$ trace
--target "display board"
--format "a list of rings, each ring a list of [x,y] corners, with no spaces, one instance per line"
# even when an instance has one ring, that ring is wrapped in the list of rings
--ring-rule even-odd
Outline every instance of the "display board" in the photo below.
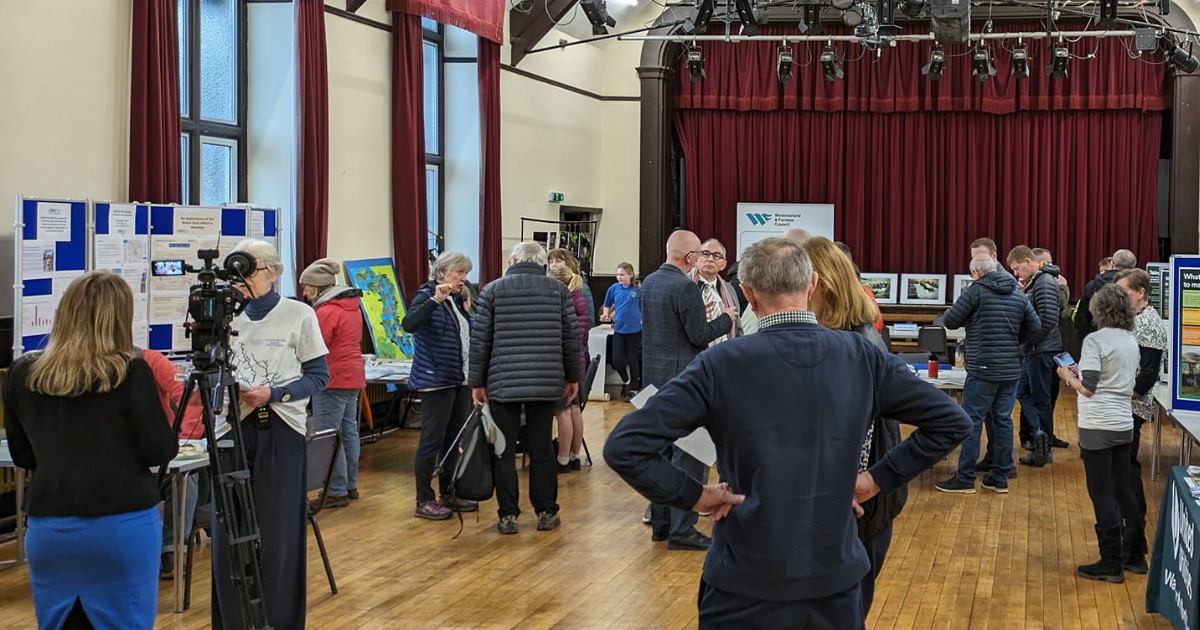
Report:
[[[130,285],[134,298],[134,314],[133,329],[134,345],[140,348],[149,348],[149,324],[148,320],[150,271],[149,262],[150,227],[149,222],[150,206],[143,204],[123,204],[99,202],[94,205],[94,229],[91,270],[108,270],[121,276]]]
[[[220,208],[185,206],[157,206],[150,207],[150,260],[183,260],[188,264],[198,267],[203,263],[197,256],[200,249],[216,249],[221,253],[215,262],[219,265],[238,243],[247,238],[257,238],[272,243],[278,250],[278,212],[273,209],[256,208],[249,206],[228,206]],[[192,274],[178,276],[150,278],[148,308],[149,348],[165,352],[183,352],[191,348],[183,325],[186,319],[188,293],[196,277]]]
[[[737,203],[737,252],[739,258],[746,247],[762,239],[780,236],[788,229],[797,228],[805,229],[813,236],[822,236],[834,241],[834,204],[787,204]]]
[[[69,284],[87,270],[89,258],[88,220],[90,203],[86,201],[25,198],[18,196],[16,200],[14,228],[14,358],[26,352],[43,348],[52,327],[61,296]]]
[[[396,281],[396,275],[392,258],[344,261],[347,284],[362,291],[361,305],[372,339],[377,357],[387,359],[412,359],[414,348],[413,336],[400,326],[406,313],[404,300]]]
[[[1171,257],[1171,311],[1170,322],[1171,344],[1169,351],[1171,362],[1171,390],[1173,409],[1177,410],[1200,411],[1200,256],[1178,256]]]
[[[1150,278],[1150,291],[1147,299],[1149,303],[1164,319],[1168,318],[1170,301],[1169,297],[1170,287],[1170,263],[1151,262],[1146,264],[1146,270]]]

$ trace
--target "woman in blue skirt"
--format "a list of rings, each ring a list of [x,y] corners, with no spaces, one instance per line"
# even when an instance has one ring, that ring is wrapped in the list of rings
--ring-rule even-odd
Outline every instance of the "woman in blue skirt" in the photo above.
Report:
[[[26,496],[28,520],[26,544],[36,615],[39,629],[151,630],[154,625],[158,592],[158,563],[161,546],[160,493],[153,467],[166,465],[177,453],[178,441],[160,407],[151,370],[135,351],[132,343],[133,297],[124,279],[107,271],[90,272],[73,281],[63,295],[45,350],[22,355],[11,367],[4,389],[5,427],[14,464],[35,474]]]

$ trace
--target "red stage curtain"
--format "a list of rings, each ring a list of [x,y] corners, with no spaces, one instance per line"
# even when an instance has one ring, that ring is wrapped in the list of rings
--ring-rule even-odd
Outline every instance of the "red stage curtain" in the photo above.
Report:
[[[1128,54],[1133,45],[1129,38],[1084,39],[1067,45],[1073,55],[1097,54],[1095,59],[1070,59],[1066,80],[1053,80],[1044,73],[1051,55],[1044,41],[1028,41],[1030,78],[1021,80],[1011,77],[1013,40],[995,40],[990,46],[996,76],[982,83],[973,79],[971,51],[964,45],[947,45],[944,78],[931,82],[919,72],[927,62],[932,42],[905,42],[883,51],[879,58],[856,43],[833,43],[846,77],[833,83],[825,80],[819,57],[826,43],[791,43],[795,60],[792,82],[781,84],[776,77],[778,42],[701,42],[705,60],[706,80],[690,82],[685,57],[680,59],[678,109],[718,109],[742,111],[772,111],[776,110],[877,112],[972,111],[1000,114],[1031,110],[1133,109],[1152,112],[1169,109],[1172,103],[1171,70],[1162,63],[1162,53],[1146,54],[1143,59],[1132,59]],[[1045,31],[1041,23],[996,23],[996,32]],[[778,35],[798,34],[795,28],[769,27],[763,31]],[[850,34],[849,28],[826,26],[828,34]],[[1058,27],[1083,29],[1085,25],[1060,21]]]
[[[481,286],[502,275],[504,262],[501,238],[502,232],[500,155],[500,63],[501,45],[480,38],[478,62],[482,149],[481,171],[480,242],[479,280]]]
[[[296,246],[299,272],[317,260],[326,256],[328,236],[329,212],[328,68],[327,64],[324,4],[323,0],[297,0],[296,10],[298,82],[298,173],[299,177]]]
[[[503,28],[505,5],[504,0],[388,0],[387,5],[388,10],[405,14],[428,17],[442,24],[451,25],[463,29],[497,44],[503,44]]]
[[[129,173],[128,200],[158,203],[182,203],[182,199],[179,53],[177,30],[177,0],[137,0],[133,3],[132,34]]]
[[[419,16],[399,13],[393,16],[392,103],[392,221],[394,258],[403,294],[409,295],[423,285],[428,276],[427,203],[425,184],[425,160],[422,27]]]
[[[967,273],[969,242],[980,236],[992,236],[1002,248],[1001,260],[1010,248],[1020,243],[1050,249],[1071,283],[1075,297],[1095,272],[1097,260],[1124,246],[1146,261],[1157,257],[1157,174],[1162,114],[1129,110],[1024,112],[1001,116],[981,113],[743,112],[688,110],[677,112],[676,121],[686,163],[687,224],[702,238],[715,237],[734,247],[737,202],[832,203],[836,206],[835,234],[849,245],[861,270],[875,272]]]

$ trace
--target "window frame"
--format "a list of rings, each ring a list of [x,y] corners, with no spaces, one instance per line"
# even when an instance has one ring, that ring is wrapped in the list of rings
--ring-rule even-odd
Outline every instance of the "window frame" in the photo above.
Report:
[[[438,124],[438,147],[436,153],[425,153],[426,165],[436,167],[438,183],[437,215],[438,226],[427,226],[427,231],[434,234],[443,252],[446,246],[445,185],[445,62],[444,41],[444,25],[438,23],[435,30],[429,30],[423,20],[422,25],[423,44],[428,43],[435,45],[437,53],[436,67],[438,92],[436,96]],[[424,241],[430,240],[428,232]]]
[[[201,116],[200,93],[201,52],[200,21],[200,0],[178,0],[186,5],[186,43],[187,91],[186,116],[182,111],[185,105],[181,102],[181,134],[188,137],[187,179],[183,187],[188,193],[182,203],[199,206],[200,191],[201,148],[205,137],[219,141],[236,143],[237,148],[234,153],[236,198],[226,203],[247,203],[247,170],[248,158],[246,122],[248,115],[247,69],[248,65],[247,0],[232,0],[235,6],[236,76],[236,124],[206,119]],[[185,53],[181,42],[181,55]]]

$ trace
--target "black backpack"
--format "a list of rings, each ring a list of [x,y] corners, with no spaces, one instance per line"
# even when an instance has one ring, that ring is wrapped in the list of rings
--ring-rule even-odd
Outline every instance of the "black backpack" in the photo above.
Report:
[[[476,406],[433,473],[435,478],[440,475],[452,453],[457,457],[450,481],[449,494],[450,498],[474,501],[486,501],[492,498],[495,487],[493,471],[494,450],[487,441],[483,425],[482,409]]]

